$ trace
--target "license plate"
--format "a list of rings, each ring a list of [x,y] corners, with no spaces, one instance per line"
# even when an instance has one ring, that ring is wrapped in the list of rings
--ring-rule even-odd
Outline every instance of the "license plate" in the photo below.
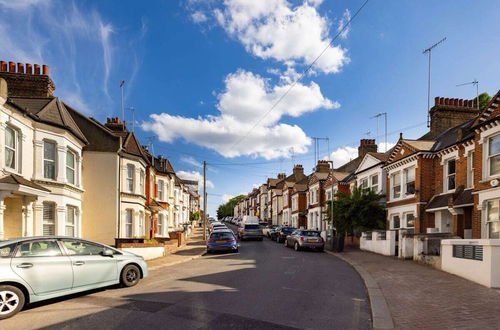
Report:
[[[216,243],[224,243],[227,241],[223,240],[217,240]]]
[[[318,239],[308,239],[308,242],[318,242]]]

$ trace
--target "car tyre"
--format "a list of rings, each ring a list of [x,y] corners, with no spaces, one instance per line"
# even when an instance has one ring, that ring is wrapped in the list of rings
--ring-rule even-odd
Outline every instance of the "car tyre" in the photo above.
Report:
[[[14,286],[8,285],[0,285],[0,320],[9,318],[13,316],[19,312],[23,307],[25,303],[25,296],[23,292],[18,288]]]
[[[289,247],[288,242],[287,238],[286,240],[285,238],[284,246],[288,248]]]
[[[233,251],[236,253],[238,253],[239,249],[238,251],[238,248]]]
[[[139,282],[140,278],[140,273],[141,275],[139,268],[135,265],[130,264],[132,265],[129,265],[125,266],[121,273],[120,280],[122,286],[126,287],[130,287],[134,286]]]
[[[296,241],[294,245],[294,250],[297,251],[301,250],[300,249],[300,247],[298,243]]]

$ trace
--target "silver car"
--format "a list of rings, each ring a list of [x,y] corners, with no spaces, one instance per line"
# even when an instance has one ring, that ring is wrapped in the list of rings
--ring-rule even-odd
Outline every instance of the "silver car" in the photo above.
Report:
[[[120,283],[127,288],[136,285],[140,279],[148,275],[147,265],[142,257],[125,251],[120,251],[105,245],[81,239],[66,237],[44,236],[42,237],[27,237],[0,242],[0,319],[6,319],[16,314],[27,304],[52,298]]]
[[[285,243],[285,247],[293,247],[297,251],[304,249],[313,249],[319,251],[324,251],[324,241],[321,236],[319,231],[307,230],[296,230],[286,237]]]

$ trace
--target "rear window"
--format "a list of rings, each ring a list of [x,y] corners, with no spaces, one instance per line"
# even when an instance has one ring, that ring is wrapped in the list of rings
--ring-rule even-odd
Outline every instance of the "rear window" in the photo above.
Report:
[[[320,237],[320,233],[315,231],[302,231],[302,233],[300,233],[304,236],[315,237]]]
[[[14,243],[9,245],[5,245],[1,247],[0,248],[0,257],[9,257],[13,254],[12,253],[16,247],[17,243]]]
[[[292,232],[296,229],[295,228],[291,228],[286,227],[282,228],[283,233],[284,232],[288,232],[286,233],[290,232]]]
[[[250,225],[245,225],[245,229],[260,229],[260,225],[257,225],[254,224]]]
[[[233,239],[234,237],[234,235],[233,234],[228,232],[229,233],[213,233],[210,235],[210,239],[214,240],[229,239]]]

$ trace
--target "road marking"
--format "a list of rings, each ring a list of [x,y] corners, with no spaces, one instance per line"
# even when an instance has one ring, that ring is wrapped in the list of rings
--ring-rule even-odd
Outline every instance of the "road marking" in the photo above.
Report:
[[[282,287],[283,288],[281,289],[294,291],[299,292],[308,293],[311,291],[299,289],[296,288]]]

